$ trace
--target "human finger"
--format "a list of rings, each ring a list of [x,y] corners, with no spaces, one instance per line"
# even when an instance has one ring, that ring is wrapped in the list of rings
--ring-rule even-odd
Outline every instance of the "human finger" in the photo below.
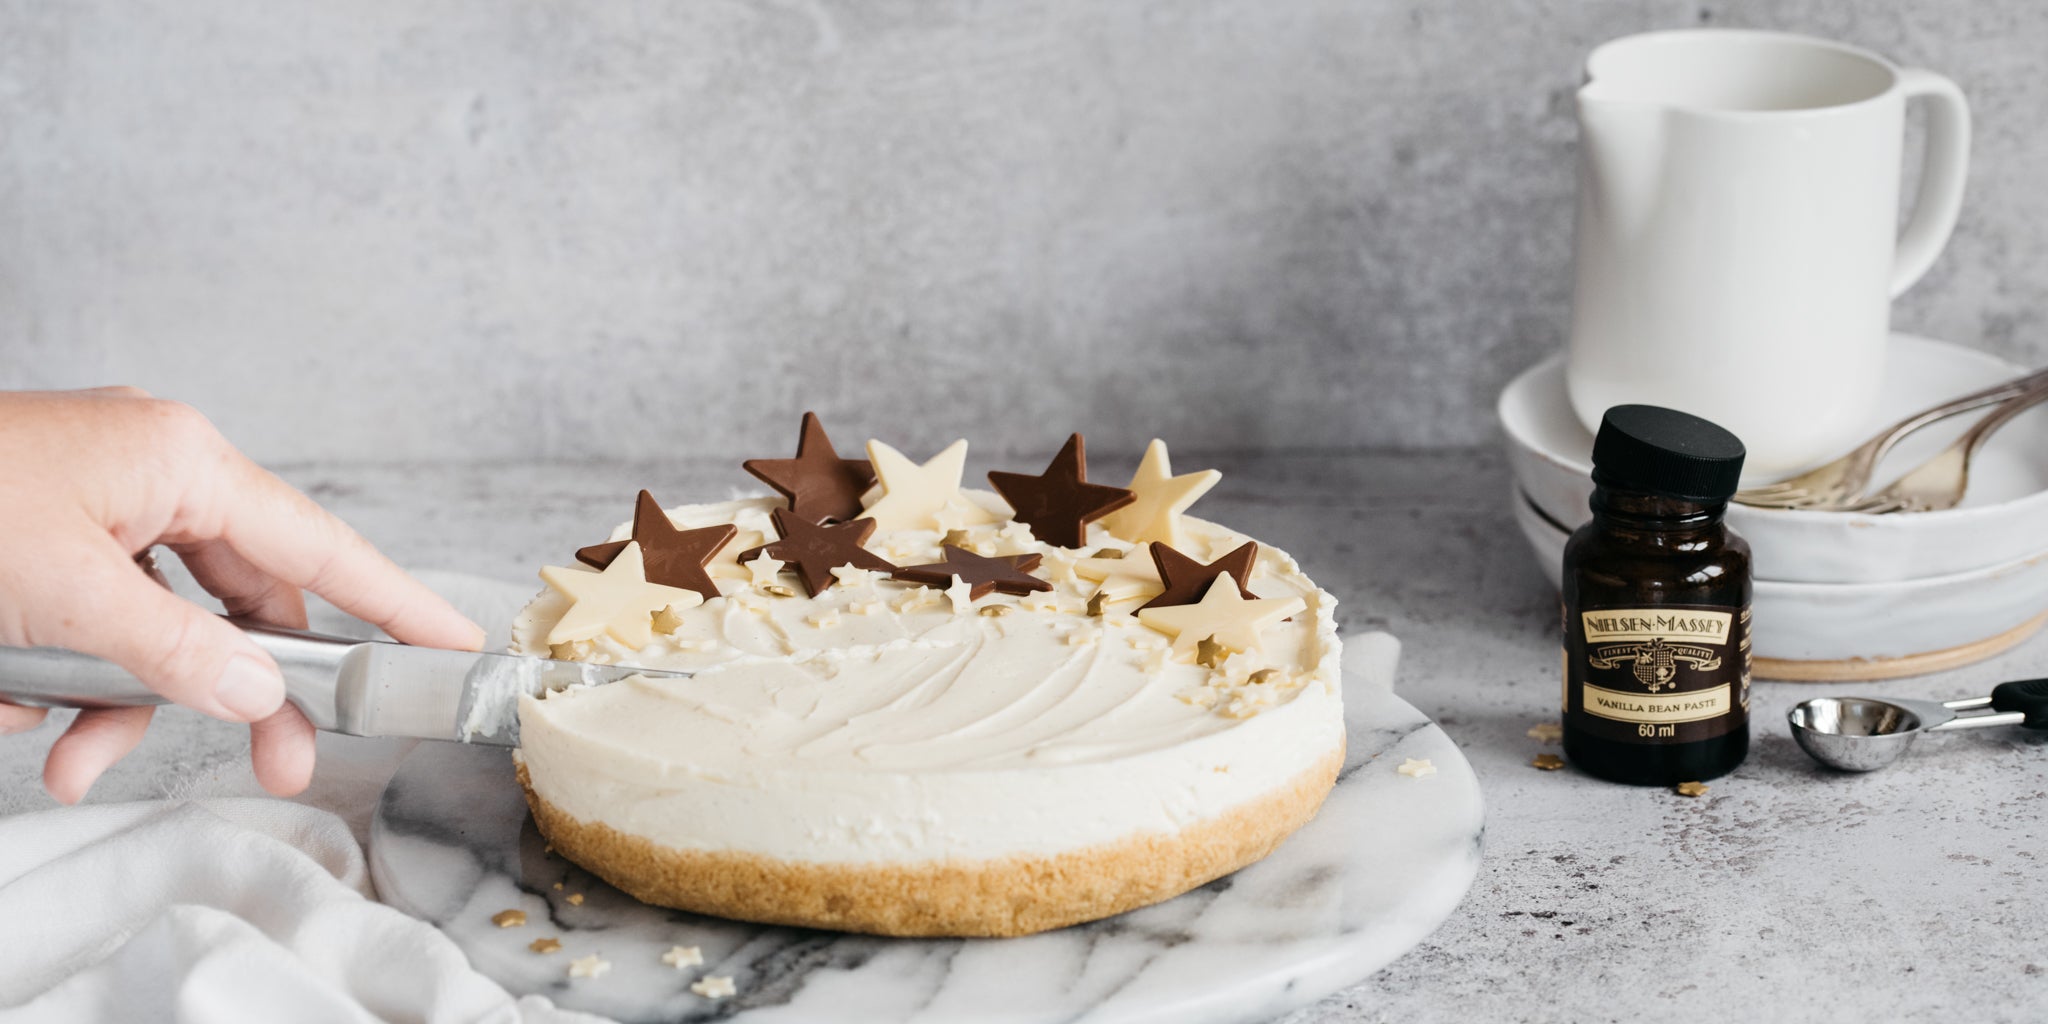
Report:
[[[252,766],[259,783],[274,796],[288,797],[303,792],[310,783],[316,759],[316,735],[314,727],[296,706],[286,702],[274,715],[250,724]]]
[[[64,647],[114,662],[157,692],[174,701],[213,716],[240,722],[256,721],[274,714],[284,699],[284,682],[274,661],[237,627],[156,585],[109,537],[88,543],[68,559],[74,567],[66,584],[25,607],[30,645]]]
[[[238,456],[238,466],[213,499],[220,503],[221,537],[254,566],[291,585],[317,593],[341,609],[379,627],[401,642],[454,649],[478,649],[485,632],[433,591],[403,571],[338,518],[273,475]]]
[[[33,729],[43,721],[47,714],[46,709],[0,704],[0,735],[15,734]]]
[[[138,745],[146,732],[154,710],[152,706],[85,709],[53,744],[46,761],[44,780],[46,790],[60,802],[68,805],[78,803],[104,772]]]

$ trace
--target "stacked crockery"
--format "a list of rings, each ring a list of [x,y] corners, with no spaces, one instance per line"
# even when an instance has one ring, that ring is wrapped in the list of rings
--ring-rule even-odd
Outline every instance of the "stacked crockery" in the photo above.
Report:
[[[2048,402],[2011,416],[1970,458],[1964,499],[1953,509],[1877,513],[1731,505],[1726,520],[1753,547],[1756,672],[1759,678],[1829,680],[1879,679],[1937,671],[1991,656],[2023,640],[2048,620]],[[1520,375],[1503,393],[1498,406],[1515,480],[1513,513],[1546,571],[1556,580],[1566,538],[1589,517],[1591,437],[1570,405],[1561,354]],[[1912,414],[2026,373],[2025,369],[1973,349],[1894,334],[1887,353],[1884,383],[1861,437],[1871,437]],[[1946,420],[1909,434],[1879,462],[1867,491],[1881,493],[1891,481],[1946,450],[1995,407]]]

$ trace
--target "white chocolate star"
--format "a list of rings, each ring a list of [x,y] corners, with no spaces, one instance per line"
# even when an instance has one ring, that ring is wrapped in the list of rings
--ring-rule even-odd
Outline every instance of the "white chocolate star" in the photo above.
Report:
[[[753,560],[743,564],[751,577],[750,581],[752,585],[758,587],[770,585],[778,582],[779,575],[786,563],[769,555],[764,552]]]
[[[749,568],[736,561],[739,554],[767,543],[768,537],[760,531],[742,528],[735,533],[734,538],[718,552],[706,566],[708,574],[715,579],[750,580]]]
[[[695,591],[650,583],[645,579],[642,553],[638,542],[630,542],[601,573],[550,565],[540,570],[541,579],[574,602],[546,637],[550,644],[592,639],[607,634],[620,643],[637,650],[652,641],[653,616],[667,608],[686,609],[702,604],[703,596]]]
[[[951,601],[954,614],[963,615],[971,612],[973,603],[972,588],[960,575],[954,575],[952,584],[944,591],[946,597]]]
[[[689,947],[673,946],[670,950],[664,953],[661,958],[662,963],[680,970],[684,968],[703,964],[704,960],[700,947],[693,946]]]
[[[1141,545],[1161,541],[1176,551],[1188,551],[1188,531],[1180,526],[1180,516],[1224,476],[1211,469],[1175,477],[1173,463],[1168,462],[1163,440],[1154,438],[1145,448],[1145,457],[1130,481],[1130,494],[1137,494],[1140,499],[1109,514],[1101,522],[1110,529],[1110,535]]]
[[[1413,778],[1419,778],[1437,773],[1437,769],[1429,759],[1422,759],[1406,758],[1403,763],[1396,768],[1398,774]]]
[[[1164,592],[1164,585],[1155,562],[1146,549],[1134,549],[1123,558],[1086,558],[1075,563],[1074,570],[1077,575],[1101,583],[1097,590],[1113,603],[1139,599],[1148,600]]]
[[[690,985],[690,990],[697,995],[709,999],[719,999],[735,995],[737,990],[733,980],[730,976],[708,976]]]
[[[870,439],[866,449],[876,473],[881,496],[865,509],[859,518],[873,519],[883,531],[911,529],[944,530],[996,522],[1001,518],[981,507],[959,489],[969,443],[964,440],[957,441],[920,466],[884,443]]]
[[[1174,637],[1172,649],[1176,657],[1194,652],[1201,641],[1210,639],[1227,650],[1243,652],[1262,649],[1260,632],[1264,627],[1305,610],[1306,603],[1299,597],[1245,600],[1240,594],[1235,580],[1227,572],[1219,575],[1198,604],[1141,609],[1137,614],[1141,623]]]
[[[1113,536],[1135,543],[1163,542],[1183,552],[1189,547],[1181,522],[1181,515],[1222,478],[1219,472],[1210,469],[1179,476],[1172,475],[1167,447],[1162,440],[1154,439],[1150,443],[1128,487],[1137,497],[1133,503],[1108,515],[1103,522]]]
[[[612,965],[594,953],[571,961],[568,967],[568,975],[573,978],[597,978],[608,972]]]

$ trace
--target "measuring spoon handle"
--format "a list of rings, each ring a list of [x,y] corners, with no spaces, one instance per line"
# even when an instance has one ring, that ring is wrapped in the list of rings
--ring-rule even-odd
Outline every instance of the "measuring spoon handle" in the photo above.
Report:
[[[2033,729],[2048,729],[2048,678],[2007,682],[1996,686],[1991,693],[1991,707],[2002,712],[2017,712],[2026,715],[2023,726]]]

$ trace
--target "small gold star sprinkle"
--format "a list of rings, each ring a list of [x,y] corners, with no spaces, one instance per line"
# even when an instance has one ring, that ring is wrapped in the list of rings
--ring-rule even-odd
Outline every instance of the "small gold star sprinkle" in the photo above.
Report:
[[[550,937],[535,940],[528,946],[529,950],[537,954],[549,954],[560,951],[562,946],[558,939]]]
[[[1543,722],[1535,725],[1528,729],[1526,734],[1529,738],[1545,743],[1553,743],[1561,740],[1562,734],[1561,724],[1552,722]]]
[[[776,584],[768,584],[760,588],[762,592],[777,597],[791,598],[795,596],[795,591],[786,585]]]
[[[1010,606],[999,604],[995,604],[983,607],[979,610],[979,614],[984,617],[1000,617],[1009,614],[1010,610]]]
[[[595,954],[571,960],[568,970],[569,976],[573,978],[597,978],[608,972],[612,964]]]
[[[1690,798],[1695,798],[1705,795],[1710,789],[1709,785],[1696,781],[1688,781],[1677,784],[1675,790],[1678,795]]]
[[[569,904],[579,906],[583,904],[585,899],[584,895],[580,893],[572,893],[565,898]]]
[[[1107,595],[1099,591],[1088,599],[1087,608],[1087,614],[1092,617],[1104,617],[1107,603]]]
[[[1280,670],[1273,668],[1267,668],[1255,671],[1248,677],[1247,682],[1252,685],[1260,685],[1277,681],[1280,676]]]
[[[527,916],[524,910],[516,909],[508,909],[495,914],[491,919],[493,924],[502,929],[524,926],[527,922]]]
[[[679,969],[703,964],[704,960],[700,947],[693,946],[689,947],[674,946],[662,955],[661,961],[666,965]]]
[[[552,888],[557,891],[561,891],[564,887],[564,883],[558,882],[553,884]]]
[[[732,978],[728,976],[707,976],[701,980],[690,985],[690,991],[702,997],[715,1000],[735,995],[737,990]]]
[[[1438,773],[1430,759],[1422,759],[1406,758],[1403,763],[1396,768],[1397,773],[1412,778],[1419,778]]]
[[[1205,638],[1197,642],[1195,660],[1197,664],[1213,669],[1219,668],[1223,659],[1228,655],[1225,647],[1212,638]]]
[[[1566,763],[1562,757],[1554,754],[1545,753],[1535,756],[1531,763],[1533,767],[1547,771],[1553,771],[1561,769]]]

